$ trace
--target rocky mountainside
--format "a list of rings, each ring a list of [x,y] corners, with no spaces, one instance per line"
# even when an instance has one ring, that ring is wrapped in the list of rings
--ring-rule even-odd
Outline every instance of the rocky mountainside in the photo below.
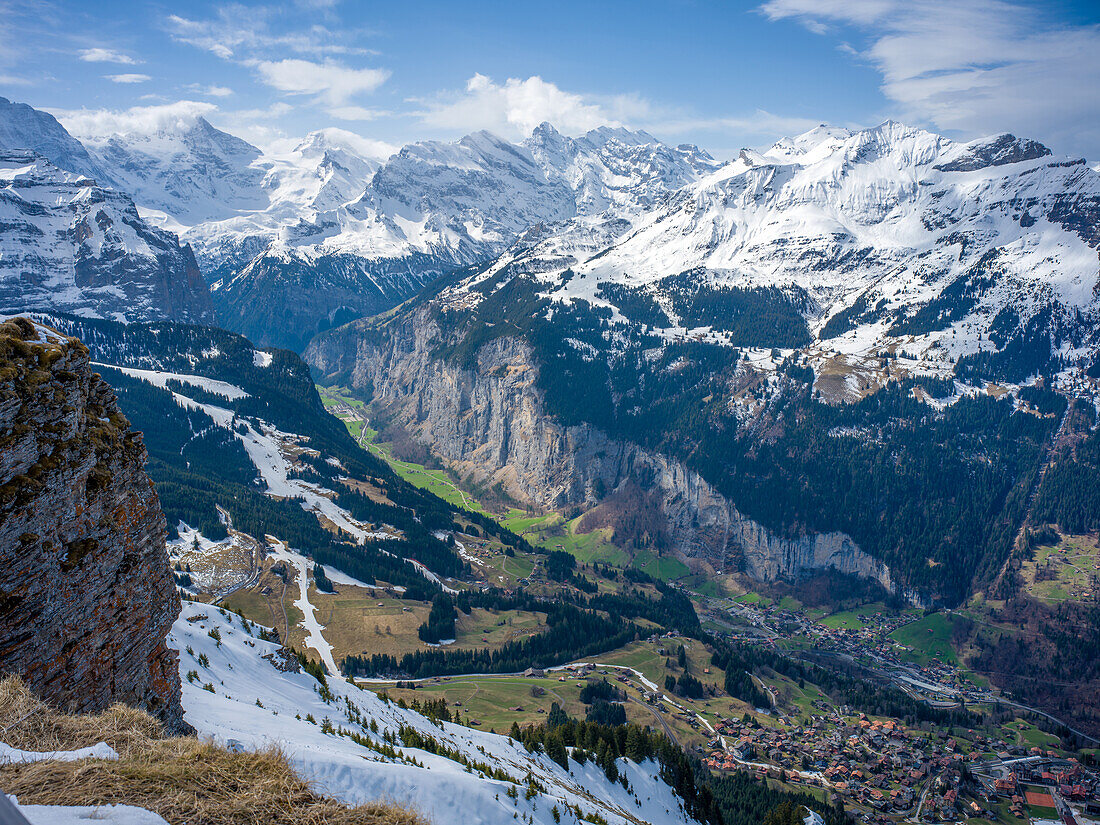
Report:
[[[999,570],[1024,513],[1023,502],[1070,394],[1096,395],[1099,176],[1081,160],[1055,158],[1038,143],[1006,136],[964,144],[889,122],[861,133],[823,127],[736,160],[680,189],[599,246],[583,217],[525,235],[497,259],[454,276],[397,316],[332,331],[314,340],[305,357],[332,378],[350,379],[458,466],[512,482],[517,494],[540,505],[613,509],[640,481],[659,489],[667,547],[718,568],[733,562],[762,576],[790,574],[821,564],[869,575],[920,600],[956,600]],[[530,392],[507,391],[524,410],[519,418],[495,388],[510,375],[522,375]],[[667,470],[678,461],[718,494],[698,496],[688,473]],[[806,547],[844,547],[842,563]],[[448,400],[440,381],[470,390]],[[939,463],[939,489],[921,466]],[[478,425],[499,418],[505,430]]]
[[[19,674],[30,688],[53,704],[81,713],[102,710],[119,701],[155,712],[171,729],[184,728],[177,658],[164,641],[181,609],[165,550],[166,526],[156,493],[143,468],[146,453],[140,436],[130,430],[110,387],[91,371],[87,349],[79,342],[21,318],[0,325],[0,647],[0,671]]]
[[[442,335],[430,311],[422,306],[414,315],[380,331],[363,321],[318,337],[306,351],[310,363],[328,379],[371,392],[381,418],[398,420],[420,441],[477,485],[500,486],[515,500],[563,510],[580,507],[601,518],[603,502],[618,490],[618,505],[654,514],[649,526],[662,549],[685,558],[705,561],[718,571],[740,568],[759,581],[793,579],[826,568],[878,581],[890,592],[900,591],[887,565],[870,557],[842,532],[785,537],[742,514],[725,496],[682,461],[613,436],[585,421],[569,425],[549,412],[537,382],[542,365],[529,344],[513,337],[496,338],[478,350],[476,364],[468,367],[434,357]],[[921,602],[920,594],[906,593],[913,601]]]
[[[174,319],[200,323],[213,322],[213,312],[209,294],[189,246],[181,246],[176,236],[143,222],[129,196],[100,186],[88,178],[60,169],[41,156],[27,150],[0,150],[0,312],[11,313],[36,310],[53,310],[126,320]]]

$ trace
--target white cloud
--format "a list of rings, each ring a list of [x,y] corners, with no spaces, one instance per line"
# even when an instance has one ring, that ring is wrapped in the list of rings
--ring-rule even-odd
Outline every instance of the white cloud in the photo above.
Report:
[[[820,125],[820,120],[808,118],[779,115],[759,109],[751,114],[738,116],[709,117],[670,119],[652,124],[653,130],[668,134],[678,134],[705,131],[717,131],[731,133],[751,143],[755,143],[760,139],[773,140],[781,136],[799,134]]]
[[[160,131],[176,131],[188,128],[193,125],[198,117],[207,116],[217,111],[217,107],[210,103],[186,100],[182,100],[173,103],[132,108],[124,110],[92,110],[88,109],[61,111],[52,111],[70,133],[77,137],[103,137],[115,134],[154,134]]]
[[[227,97],[234,94],[234,90],[227,87],[215,85],[205,85],[193,83],[186,86],[187,90],[193,92],[213,97]]]
[[[388,70],[371,68],[355,69],[334,61],[320,63],[299,59],[289,58],[277,61],[258,61],[255,67],[264,83],[285,93],[311,95],[332,107],[342,106],[355,96],[373,92],[391,76]]]
[[[344,146],[361,156],[378,160],[385,160],[397,152],[401,147],[380,140],[370,139],[349,131],[335,127],[329,127],[320,130],[330,143]]]
[[[314,22],[315,12],[305,19],[289,16],[290,9],[285,6],[267,7],[260,5],[245,6],[239,3],[230,3],[218,9],[215,18],[202,20],[188,18],[174,14],[167,16],[166,26],[171,36],[176,40],[208,51],[223,59],[256,59],[288,51],[308,56],[372,54],[371,50],[348,44],[364,32],[346,28],[334,30]]]
[[[124,73],[126,74],[106,75],[105,77],[115,83],[124,84],[133,84],[146,82],[152,79],[149,75],[137,73]]]
[[[769,144],[782,135],[797,134],[819,125],[818,119],[784,116],[761,110],[742,115],[720,116],[702,116],[681,110],[656,105],[637,95],[587,95],[563,90],[553,83],[536,76],[524,80],[512,78],[501,84],[481,74],[475,74],[461,93],[442,94],[432,99],[415,101],[423,107],[417,114],[426,126],[452,131],[467,132],[484,129],[510,139],[525,138],[540,123],[548,121],[565,134],[576,135],[601,126],[643,128],[663,136],[710,133],[723,142],[741,141],[737,146]]]
[[[621,126],[625,116],[648,113],[648,104],[636,97],[622,96],[601,100],[593,97],[565,91],[538,76],[525,79],[509,78],[502,85],[479,73],[470,78],[463,93],[444,95],[432,100],[418,101],[426,107],[419,115],[427,126],[465,132],[485,129],[506,137],[524,137],[542,122],[549,121],[564,133],[577,134],[603,125]]]
[[[793,19],[806,25],[847,25],[862,28],[869,36],[869,45],[858,53],[882,74],[882,92],[898,107],[898,117],[970,136],[1008,131],[1050,142],[1055,151],[1100,155],[1100,54],[1100,25],[1074,25],[1054,19],[1046,7],[1024,5],[1006,0],[770,0],[759,8],[771,20]]]
[[[350,105],[348,106],[337,106],[328,108],[327,111],[329,115],[340,120],[355,121],[368,121],[393,114],[383,110],[371,109],[359,106]]]
[[[100,62],[121,64],[128,65],[137,65],[140,61],[124,53],[111,49],[97,47],[81,51],[80,56],[81,60],[87,62]]]

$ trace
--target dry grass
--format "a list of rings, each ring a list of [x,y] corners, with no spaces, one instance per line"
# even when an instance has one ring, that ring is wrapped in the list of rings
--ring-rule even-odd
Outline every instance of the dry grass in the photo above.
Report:
[[[95,716],[69,716],[58,712],[33,696],[16,677],[0,680],[0,741],[28,750],[72,749],[105,741],[119,752],[120,760],[49,761],[0,767],[0,787],[26,804],[102,805],[127,803],[152,810],[174,825],[420,825],[425,822],[418,814],[396,805],[380,803],[351,808],[317,794],[294,773],[281,751],[235,753],[191,737],[165,738],[158,722],[140,710],[118,706]]]

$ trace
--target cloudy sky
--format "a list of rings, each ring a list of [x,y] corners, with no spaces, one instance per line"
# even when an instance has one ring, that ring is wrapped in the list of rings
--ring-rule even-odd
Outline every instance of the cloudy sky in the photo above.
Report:
[[[825,123],[868,127],[891,117],[961,138],[1008,131],[1042,140],[1058,153],[1100,158],[1100,3],[1093,1],[1032,3],[1013,0],[771,0],[749,3],[690,0],[449,2],[322,0],[269,3],[0,0],[0,95],[52,111],[76,134],[155,128],[202,114],[214,124],[260,145],[276,145],[320,127],[338,127],[356,133],[378,154],[409,140],[456,137],[480,128],[518,139],[545,119],[571,135],[604,123],[643,128],[671,143],[694,142],[720,157]]]

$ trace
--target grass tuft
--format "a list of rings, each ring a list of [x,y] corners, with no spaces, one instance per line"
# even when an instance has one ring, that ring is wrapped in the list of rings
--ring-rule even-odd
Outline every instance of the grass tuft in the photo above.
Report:
[[[0,788],[29,805],[135,805],[154,811],[172,825],[406,825],[423,825],[423,818],[407,808],[384,801],[352,808],[320,795],[294,773],[283,753],[275,748],[257,752],[233,753],[213,743],[190,737],[165,737],[159,722],[142,711],[118,705],[98,715],[72,716],[61,713],[36,698],[15,676],[0,680],[0,740],[20,749],[40,751],[80,748],[105,740],[121,757],[116,761],[89,759],[73,762],[46,761],[28,764],[0,766]]]

